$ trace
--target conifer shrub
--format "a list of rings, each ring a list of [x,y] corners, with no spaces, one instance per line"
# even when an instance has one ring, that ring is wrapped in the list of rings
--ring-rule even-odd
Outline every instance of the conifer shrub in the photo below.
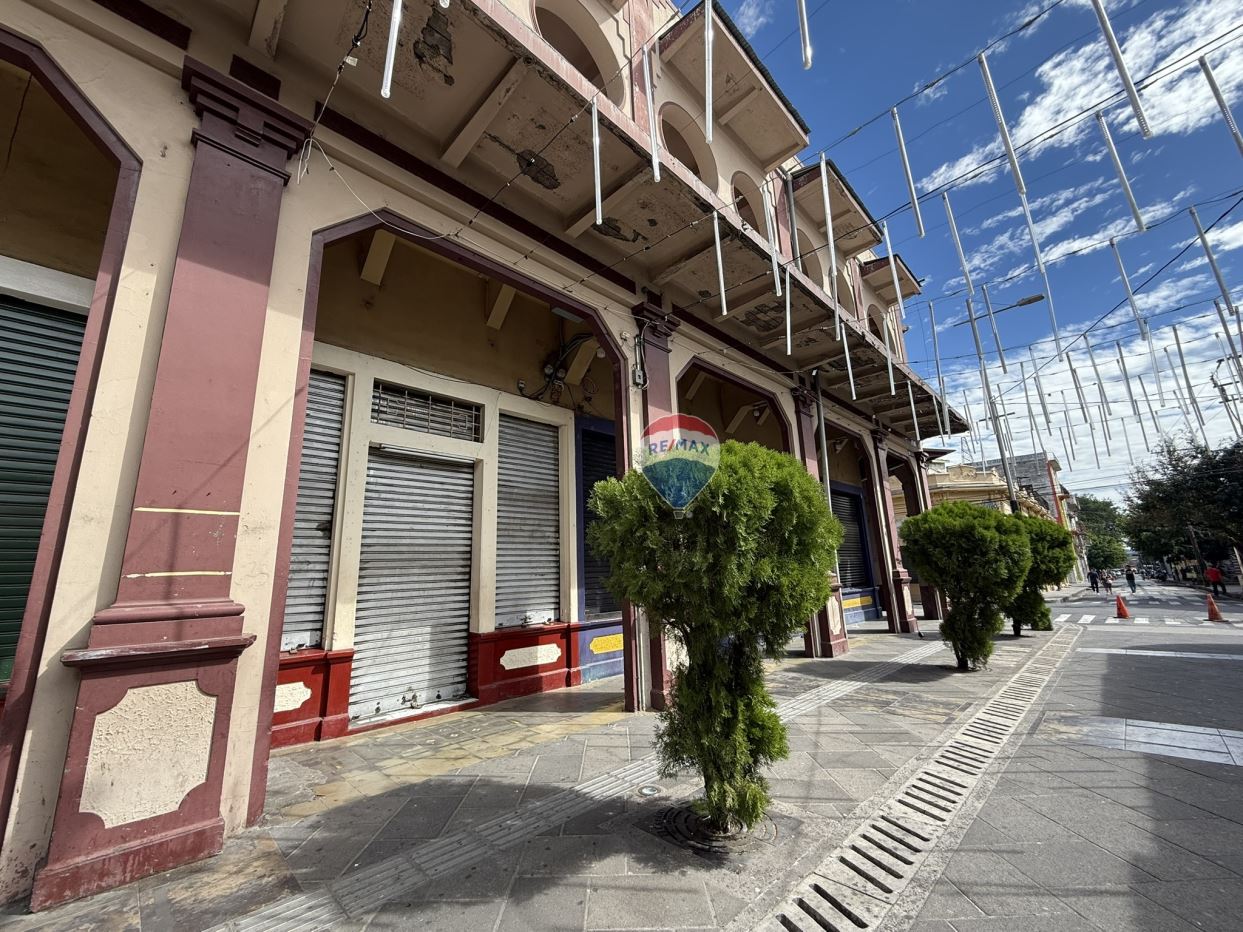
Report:
[[[661,714],[656,745],[664,776],[692,768],[703,777],[705,793],[697,808],[711,830],[724,833],[754,826],[771,802],[762,768],[789,755],[786,733],[764,684],[762,659],[776,656],[830,597],[829,577],[843,532],[830,510],[822,487],[796,459],[752,443],[723,443],[719,469],[680,520],[639,470],[596,484],[589,503],[596,516],[588,533],[588,545],[611,565],[608,586],[614,595],[643,608],[650,622],[671,635],[684,655],[675,668],[670,707]]]
[[[1024,515],[1011,517],[1025,530],[1032,556],[1031,564],[1021,588],[1008,608],[1014,635],[1019,636],[1024,623],[1034,630],[1052,630],[1051,613],[1041,593],[1042,587],[1060,583],[1072,569],[1075,561],[1075,551],[1072,536],[1066,529],[1050,520]]]
[[[942,636],[953,647],[958,668],[965,671],[986,665],[992,651],[992,639],[1003,628],[1002,610],[1009,606],[1025,581],[1032,557],[1027,535],[1020,524],[996,510],[965,502],[947,502],[905,520],[900,531],[904,544],[903,553],[922,581],[942,589],[949,602],[949,613],[939,628]]]

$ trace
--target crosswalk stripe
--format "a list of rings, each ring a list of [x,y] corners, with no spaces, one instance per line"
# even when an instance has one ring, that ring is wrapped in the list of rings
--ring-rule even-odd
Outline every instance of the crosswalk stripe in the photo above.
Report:
[[[1106,619],[1105,624],[1119,624],[1121,619],[1115,618],[1109,618],[1111,619]]]
[[[1138,617],[1134,619],[1134,624],[1149,624],[1149,619],[1142,617]]]
[[[1060,623],[1068,619],[1071,616],[1068,614],[1060,614],[1054,619],[1055,623]]]
[[[1078,623],[1083,624],[1087,624],[1094,620],[1096,616],[1094,615],[1083,615],[1078,621]]]
[[[1166,625],[1182,625],[1183,623],[1182,621],[1171,619],[1166,619],[1165,622]]]

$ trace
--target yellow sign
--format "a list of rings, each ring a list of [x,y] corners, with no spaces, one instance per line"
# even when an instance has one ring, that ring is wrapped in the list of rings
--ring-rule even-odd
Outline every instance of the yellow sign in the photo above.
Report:
[[[610,635],[597,637],[591,640],[589,644],[589,649],[592,653],[597,655],[619,651],[623,649],[623,635],[620,633]]]
[[[843,601],[843,608],[853,608],[862,606],[871,605],[873,601],[871,596],[861,596],[856,598],[848,599]]]

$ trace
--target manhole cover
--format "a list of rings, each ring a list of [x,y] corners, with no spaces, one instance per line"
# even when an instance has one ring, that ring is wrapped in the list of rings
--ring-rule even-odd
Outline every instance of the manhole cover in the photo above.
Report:
[[[638,795],[645,797],[653,797],[660,794],[661,790],[659,786],[651,785],[644,785],[638,789]]]
[[[664,808],[647,827],[649,831],[670,843],[704,856],[723,858],[753,852],[758,846],[770,846],[774,844],[778,835],[776,823],[767,816],[749,830],[729,835],[719,835],[710,830],[703,819],[688,805]]]

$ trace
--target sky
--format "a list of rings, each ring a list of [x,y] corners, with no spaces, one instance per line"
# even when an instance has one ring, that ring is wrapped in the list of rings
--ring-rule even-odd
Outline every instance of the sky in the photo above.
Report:
[[[1236,304],[1243,300],[1243,202],[1243,162],[1196,60],[1205,53],[1236,116],[1243,120],[1243,8],[1237,0],[1107,0],[1106,6],[1151,126],[1151,138],[1143,139],[1089,1],[1064,0],[1037,21],[989,50],[989,65],[1018,157],[1049,279],[1050,300],[999,313],[996,321],[1007,365],[1003,373],[987,319],[981,322],[993,390],[1018,455],[1044,448],[1062,464],[1062,481],[1071,491],[1121,499],[1134,465],[1148,461],[1161,433],[1222,443],[1236,437],[1212,376],[1238,396],[1243,388],[1230,374],[1213,299],[1221,297],[1186,209],[1195,204]],[[934,304],[947,394],[957,410],[982,418],[985,411],[970,326],[966,326],[965,285],[939,193],[947,185],[976,292],[977,313],[983,313],[982,282],[997,309],[1046,292],[974,54],[1027,21],[1053,0],[1024,5],[1023,0],[880,0],[866,4],[808,0],[814,58],[811,70],[801,68],[795,0],[725,0],[726,6],[813,132],[804,160],[814,161],[824,147],[877,218],[887,217],[895,248],[923,282],[923,295],[905,303],[908,354],[917,372],[936,384],[928,301]],[[897,103],[918,193],[927,235],[917,235],[889,110]],[[1147,228],[1139,233],[1093,113],[1103,110]],[[1159,364],[1159,379],[1125,293],[1109,238],[1115,237]],[[1046,427],[1032,371],[1034,358],[1053,428]],[[1033,433],[1020,377],[1022,360],[1038,429]],[[910,101],[907,96],[964,62],[969,63]],[[1065,355],[1057,355],[1049,311],[1052,302]],[[980,423],[986,456],[996,457],[993,432]],[[963,448],[950,462],[974,458],[960,437],[944,446]],[[1188,397],[1188,381],[1204,421],[1203,431]],[[1184,376],[1172,325],[1176,325],[1188,373]],[[1069,366],[1075,369],[1087,408],[1082,407]],[[1136,417],[1127,394],[1128,384],[1143,417]],[[1141,381],[1152,402],[1152,417],[1140,392]]]

